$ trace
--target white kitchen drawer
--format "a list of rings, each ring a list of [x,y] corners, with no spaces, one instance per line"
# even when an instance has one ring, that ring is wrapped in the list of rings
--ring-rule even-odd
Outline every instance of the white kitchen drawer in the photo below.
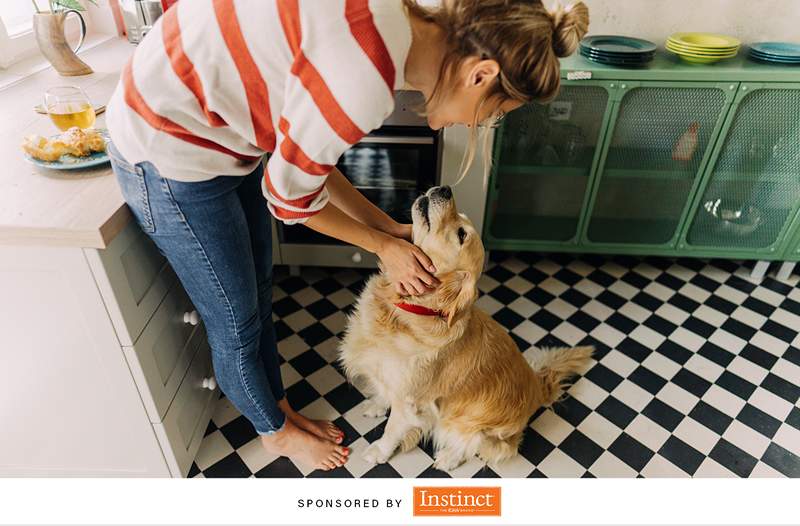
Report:
[[[112,320],[121,345],[128,346],[133,345],[169,289],[177,278],[166,260],[149,237],[132,220],[105,250],[83,249]]]
[[[155,423],[162,421],[176,393],[193,357],[201,342],[205,341],[205,331],[192,304],[180,283],[175,283],[146,326],[141,335],[133,346],[123,348],[128,364],[135,379],[150,420]]]
[[[203,340],[162,423],[158,423],[153,426],[164,451],[172,476],[182,477],[187,475],[199,447],[220,392],[213,381],[209,387],[208,381],[214,377],[210,350],[207,343]]]

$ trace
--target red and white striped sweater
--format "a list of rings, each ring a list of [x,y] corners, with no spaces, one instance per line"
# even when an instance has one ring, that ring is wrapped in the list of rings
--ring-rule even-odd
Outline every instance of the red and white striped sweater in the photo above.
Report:
[[[182,181],[203,181],[222,175],[247,175],[266,152],[273,152],[265,168],[262,186],[273,216],[287,223],[302,222],[323,208],[328,198],[324,180],[343,152],[384,121],[394,109],[393,91],[402,87],[404,65],[411,42],[410,24],[400,0],[185,0],[168,9],[139,46],[125,69],[108,108],[107,123],[114,145],[130,163],[151,161],[164,177]]]

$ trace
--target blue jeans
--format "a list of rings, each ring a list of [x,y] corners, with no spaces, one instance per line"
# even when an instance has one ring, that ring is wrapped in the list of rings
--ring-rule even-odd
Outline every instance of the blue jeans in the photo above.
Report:
[[[221,389],[239,411],[252,423],[259,434],[271,434],[283,427],[285,416],[276,404],[286,396],[281,380],[272,314],[272,256],[270,215],[260,185],[262,166],[247,176],[221,176],[203,182],[179,182],[162,177],[152,163],[144,162],[133,165],[124,160],[112,144],[109,150],[113,168],[126,201],[141,228],[150,236],[172,266],[204,322],[212,352],[215,375]]]

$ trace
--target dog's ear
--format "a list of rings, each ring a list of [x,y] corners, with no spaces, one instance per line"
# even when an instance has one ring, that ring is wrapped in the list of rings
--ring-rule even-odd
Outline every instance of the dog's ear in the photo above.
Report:
[[[469,272],[463,271],[453,271],[438,277],[440,281],[440,284],[436,291],[438,296],[438,302],[440,305],[440,309],[445,315],[449,327],[463,315],[472,305],[477,298],[478,294],[476,285],[476,281]]]

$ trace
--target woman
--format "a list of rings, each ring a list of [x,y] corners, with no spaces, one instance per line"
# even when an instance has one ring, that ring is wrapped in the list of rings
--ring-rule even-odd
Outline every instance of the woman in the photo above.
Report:
[[[375,253],[402,295],[418,295],[437,284],[431,260],[410,242],[411,226],[397,223],[359,194],[334,166],[342,153],[383,122],[393,109],[393,91],[407,85],[422,91],[427,100],[425,111],[431,128],[462,124],[472,127],[493,122],[525,102],[552,98],[559,88],[559,57],[572,53],[588,27],[588,11],[582,3],[550,13],[536,0],[447,0],[441,8],[423,8],[411,0],[197,0],[181,2],[166,12],[136,50],[109,105],[107,121],[113,141],[110,156],[124,196],[139,224],[166,256],[205,322],[218,384],[237,409],[253,423],[265,449],[322,470],[344,465],[350,450],[341,445],[343,433],[330,422],[307,420],[289,406],[282,386],[271,309],[271,235],[269,214],[288,224],[297,223]]]

